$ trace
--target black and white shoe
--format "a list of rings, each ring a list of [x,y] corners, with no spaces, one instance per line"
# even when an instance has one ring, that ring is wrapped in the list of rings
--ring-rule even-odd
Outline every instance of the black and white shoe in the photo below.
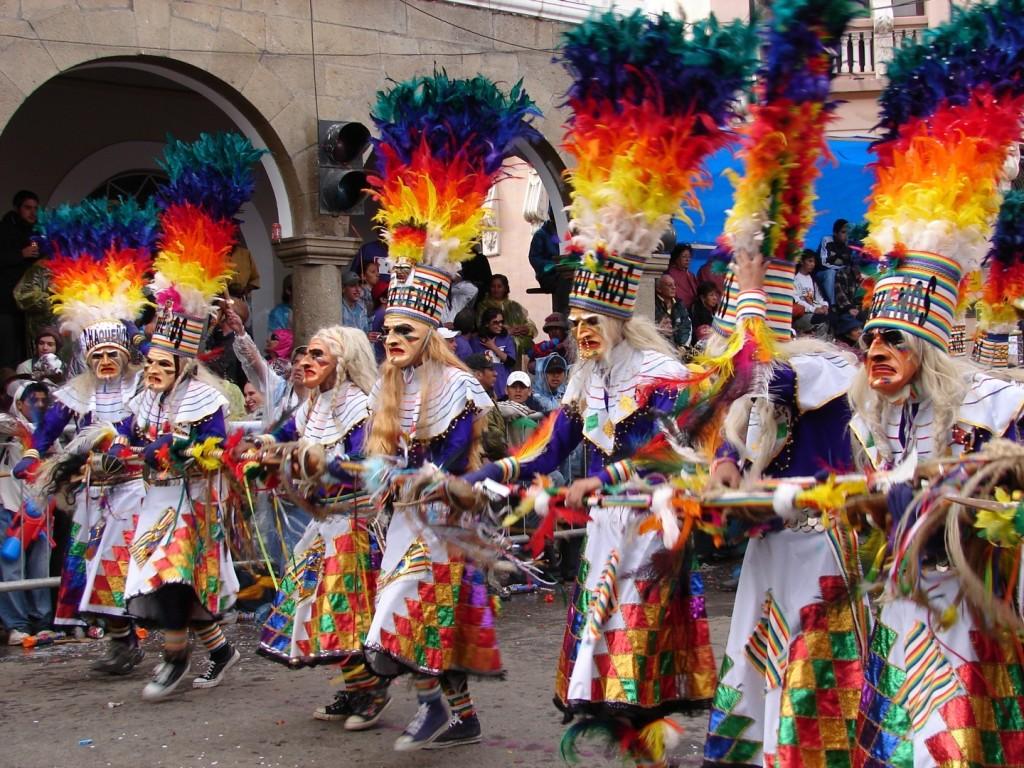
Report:
[[[348,731],[361,731],[373,728],[390,705],[391,699],[387,690],[387,685],[355,693],[349,698],[349,703],[352,714],[346,719],[344,728]]]
[[[204,689],[216,687],[222,682],[227,671],[241,660],[241,656],[238,650],[228,645],[223,654],[218,654],[216,659],[212,654],[209,660],[207,669],[204,673],[193,680],[193,688]]]
[[[447,730],[426,746],[426,749],[440,749],[481,743],[481,726],[475,713],[464,719],[457,714],[453,714],[448,724]]]
[[[331,704],[317,708],[313,713],[313,717],[318,720],[325,721],[339,721],[346,720],[352,713],[350,702],[350,695],[348,691],[342,690],[337,693],[334,700]]]
[[[170,659],[166,658],[157,666],[153,680],[144,687],[142,694],[143,699],[149,701],[161,700],[171,695],[188,672],[190,667],[189,657],[187,655],[177,659]]]

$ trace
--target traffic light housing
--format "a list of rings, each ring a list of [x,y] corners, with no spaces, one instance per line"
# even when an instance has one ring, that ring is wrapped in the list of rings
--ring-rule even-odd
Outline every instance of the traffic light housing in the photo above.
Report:
[[[335,215],[343,214],[362,215],[368,184],[368,169],[366,164],[369,152],[370,132],[366,125],[356,122],[320,120],[318,124],[319,207],[320,214]]]

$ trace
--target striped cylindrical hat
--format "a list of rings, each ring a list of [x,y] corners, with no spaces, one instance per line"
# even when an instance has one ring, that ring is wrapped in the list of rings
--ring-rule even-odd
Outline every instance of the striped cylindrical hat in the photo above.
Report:
[[[767,296],[767,323],[776,341],[789,341],[792,337],[792,318],[794,298],[795,265],[784,260],[772,259],[767,265],[764,283],[764,290]],[[730,261],[721,300],[712,326],[714,331],[723,337],[730,337],[736,326],[739,292],[735,278],[732,261]]]
[[[448,305],[448,298],[453,278],[445,271],[422,263],[415,266],[404,281],[393,276],[389,286],[385,317],[401,316],[419,321],[436,328],[441,324],[442,315]]]
[[[875,328],[896,328],[916,336],[943,350],[948,351],[962,274],[961,264],[955,259],[938,254],[921,251],[907,251],[891,257],[890,269],[877,279],[872,295],[868,319],[864,330]]]
[[[569,302],[570,307],[607,316],[623,319],[630,319],[635,306],[638,286],[646,260],[635,256],[605,253],[595,256],[585,257],[575,271]]]

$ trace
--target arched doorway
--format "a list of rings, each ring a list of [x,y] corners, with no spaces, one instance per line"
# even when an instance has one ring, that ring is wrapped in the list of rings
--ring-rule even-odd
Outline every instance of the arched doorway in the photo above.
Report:
[[[203,132],[235,130],[247,135],[256,146],[278,149],[278,141],[269,128],[232,88],[187,65],[150,56],[99,60],[76,66],[42,84],[23,102],[0,134],[0,150],[5,158],[5,172],[0,187],[0,200],[9,199],[15,190],[26,187],[36,192],[45,206],[78,201],[102,189],[116,195],[117,180],[156,178],[162,173],[157,162],[168,134],[187,140]],[[284,174],[293,172],[279,166],[273,154],[267,153],[257,171],[254,199],[241,210],[242,236],[260,272],[260,289],[253,293],[253,331],[262,338],[268,313],[279,297],[284,270],[274,256],[270,236],[272,224],[279,223],[284,237],[293,234],[292,206]]]

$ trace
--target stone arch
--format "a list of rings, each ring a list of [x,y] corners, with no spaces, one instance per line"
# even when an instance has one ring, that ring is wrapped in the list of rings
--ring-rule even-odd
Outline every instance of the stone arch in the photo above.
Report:
[[[254,329],[261,335],[267,314],[278,298],[285,270],[275,257],[270,239],[271,224],[280,224],[284,238],[305,226],[296,216],[295,200],[301,199],[300,185],[290,156],[273,127],[236,88],[188,64],[160,57],[135,56],[127,57],[101,57],[73,66],[37,86],[10,116],[0,133],[0,150],[11,160],[6,180],[12,188],[0,190],[0,197],[9,197],[18,187],[34,188],[47,206],[82,199],[109,177],[125,171],[154,170],[166,133],[158,121],[123,108],[135,97],[142,111],[169,100],[168,112],[180,112],[166,129],[187,139],[202,130],[237,130],[270,151],[261,160],[254,200],[242,210],[242,234],[255,259],[261,278],[261,290],[254,295]],[[71,98],[84,115],[62,115],[61,106],[73,109]],[[108,113],[104,110],[121,110],[125,113]],[[84,116],[90,110],[98,115]]]

